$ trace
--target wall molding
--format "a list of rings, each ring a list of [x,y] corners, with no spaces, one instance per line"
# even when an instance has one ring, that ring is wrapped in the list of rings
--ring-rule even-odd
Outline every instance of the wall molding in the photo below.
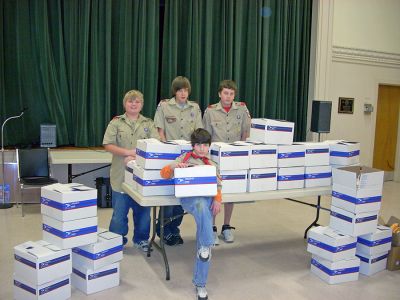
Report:
[[[339,46],[334,45],[332,48],[332,61],[346,62],[351,63],[379,66],[395,68],[400,68],[400,54],[380,51],[363,49],[359,48],[355,48]]]

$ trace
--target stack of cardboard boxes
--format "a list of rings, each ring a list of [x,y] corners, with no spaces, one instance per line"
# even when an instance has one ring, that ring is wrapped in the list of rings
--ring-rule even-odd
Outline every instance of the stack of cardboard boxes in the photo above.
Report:
[[[161,142],[155,139],[145,139],[137,141],[136,154],[136,160],[128,163],[125,169],[125,182],[144,196],[167,195],[174,195],[174,179],[163,179],[160,174],[160,170],[165,166],[171,163],[179,156],[185,152],[191,151],[192,148],[190,142],[182,140],[176,140],[165,142]]]
[[[89,247],[98,243],[97,216],[97,190],[78,184],[57,184],[41,187],[41,204],[43,241],[22,243],[14,248],[15,265],[14,280],[14,293],[15,299],[67,299],[71,296],[71,274],[73,270],[72,265],[81,265],[80,261],[74,262],[74,256],[71,251],[82,248]],[[97,284],[101,281],[110,281],[110,274],[95,269],[91,274],[93,278],[87,278],[83,285]],[[118,244],[120,254],[122,259],[122,237],[110,233]],[[119,284],[119,272],[118,275],[118,283],[114,281],[112,285],[105,285],[101,282],[96,292]],[[81,286],[75,285],[72,278],[72,285],[82,290]],[[101,252],[105,257],[110,255],[106,252]],[[99,235],[105,233],[100,231]]]
[[[389,228],[377,225],[378,216],[381,203],[383,183],[383,171],[367,167],[352,166],[332,169],[333,174],[332,201],[329,227],[321,227],[313,228],[309,233],[307,250],[313,254],[311,262],[311,271],[326,282],[331,283],[339,283],[358,279],[358,274],[371,275],[386,268],[387,257],[391,242],[391,232]]]

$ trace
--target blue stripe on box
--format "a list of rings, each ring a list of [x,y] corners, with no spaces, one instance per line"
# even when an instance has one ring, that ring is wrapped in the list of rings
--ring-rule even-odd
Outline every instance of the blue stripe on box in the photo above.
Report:
[[[252,150],[252,155],[270,155],[274,154],[275,156],[276,152],[276,149],[263,150],[261,149],[255,149],[257,150]]]
[[[246,179],[246,175],[221,175],[221,179],[224,180],[239,180]]]
[[[293,158],[305,157],[305,152],[301,151],[299,152],[294,152],[282,153],[278,153],[278,159],[282,159]]]
[[[72,272],[83,279],[86,280],[86,275],[78,270],[74,268],[72,268]]]
[[[311,262],[311,264],[330,276],[342,275],[346,274],[355,273],[359,272],[359,267],[344,268],[342,269],[331,270],[314,259],[312,259]]]
[[[172,179],[160,179],[144,180],[138,177],[137,176],[136,181],[137,183],[143,186],[159,186],[174,185],[174,180]]]
[[[70,254],[68,254],[61,257],[56,258],[48,261],[43,262],[39,264],[39,269],[44,269],[44,268],[52,266],[66,261],[70,260]]]
[[[306,154],[316,154],[329,153],[329,149],[327,148],[323,148],[321,149],[306,149]]]
[[[69,284],[69,279],[65,279],[65,280],[59,282],[47,287],[43,288],[39,290],[39,295],[43,295],[50,292],[55,290],[59,288]]]
[[[265,125],[257,124],[253,124],[252,122],[251,127],[252,128],[261,130],[265,130]]]
[[[36,289],[33,288],[20,282],[16,280],[14,280],[14,286],[15,286],[24,290],[34,295],[36,295]]]
[[[276,173],[265,173],[263,174],[253,174],[251,175],[251,179],[259,179],[270,178],[274,178],[276,177]]]
[[[45,224],[42,225],[43,230],[47,232],[63,239],[76,237],[79,236],[94,233],[98,232],[97,231],[97,226],[92,226],[84,228],[77,229],[63,232],[63,231],[57,229]]]
[[[370,216],[361,218],[356,218],[355,223],[361,223],[368,222],[373,220],[377,220],[377,215],[372,215],[374,216]]]
[[[174,181],[175,185],[185,185],[204,184],[216,184],[217,182],[217,178],[216,176],[212,176],[210,177],[193,177],[175,178]]]
[[[233,157],[244,156],[248,156],[248,151],[222,151],[221,153],[221,157]]]
[[[180,157],[180,153],[162,153],[150,152],[146,152],[140,149],[136,148],[136,154],[146,159],[154,159],[171,160],[175,160],[179,155]]]
[[[304,174],[301,174],[297,175],[279,175],[277,178],[278,181],[291,181],[300,180],[304,180]]]
[[[271,131],[286,132],[292,132],[293,130],[293,128],[289,127],[280,126],[276,126],[268,125],[267,127],[267,131]]]
[[[127,170],[128,172],[133,174],[133,169],[127,166],[125,168],[126,172]]]
[[[317,240],[310,238],[308,238],[308,243],[317,247],[333,253],[337,253],[340,252],[345,251],[356,248],[356,242],[349,244],[339,246],[335,247],[329,245],[321,242]]]
[[[343,157],[351,157],[358,156],[360,153],[360,151],[358,150],[354,151],[348,152],[335,151],[331,151],[330,153],[330,156]]]
[[[112,269],[96,273],[92,274],[91,273],[88,277],[88,280],[92,280],[106,276],[117,273],[118,272],[118,268],[113,268],[115,269]]]
[[[371,197],[359,198],[354,197],[341,193],[334,191],[332,191],[332,196],[345,201],[358,205],[359,204],[366,204],[370,203],[381,202],[381,196],[375,196]]]
[[[43,197],[41,197],[41,204],[51,207],[58,210],[65,211],[76,209],[84,208],[88,207],[97,206],[97,199],[92,199],[67,203],[62,203]]]
[[[366,263],[368,263],[372,264],[385,259],[388,257],[388,253],[385,254],[379,257],[377,257],[373,259],[367,258],[362,256],[358,254],[356,254],[357,257],[361,259],[360,260]]]
[[[91,253],[78,247],[73,248],[72,251],[75,253],[92,260],[97,260],[111,255],[122,251],[123,250],[123,246],[122,245],[118,245],[118,246],[112,248],[96,253]]]
[[[305,174],[305,179],[315,179],[330,178],[332,177],[332,173],[330,172],[326,172],[328,173],[313,173]]]
[[[330,215],[334,217],[338,218],[347,222],[352,223],[353,219],[347,216],[337,213],[333,211],[331,211]]]
[[[388,243],[391,243],[392,239],[392,237],[388,237],[383,239],[372,241],[370,241],[360,237],[358,237],[357,240],[358,243],[365,245],[369,247],[372,247]]]
[[[219,151],[215,150],[210,150],[210,154],[214,156],[219,156]]]
[[[26,265],[35,269],[36,269],[36,263],[26,259],[22,257],[15,254],[14,255],[15,260]]]

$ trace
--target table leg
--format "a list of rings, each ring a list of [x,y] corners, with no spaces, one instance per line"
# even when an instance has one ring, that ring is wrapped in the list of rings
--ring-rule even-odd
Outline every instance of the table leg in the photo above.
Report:
[[[157,216],[156,211],[156,207],[153,208],[153,234],[151,239],[150,244],[151,245],[147,254],[148,258],[150,256],[151,246],[155,246],[153,247],[158,250],[162,254],[165,266],[166,278],[166,280],[170,280],[170,270],[168,260],[165,249],[164,240],[164,227],[165,223],[164,216],[164,210],[163,206],[160,206],[160,221],[159,219],[160,225],[160,243],[158,244],[154,241],[155,237],[156,220]]]
[[[304,239],[308,238],[307,237],[307,233],[311,227],[315,226],[319,226],[319,224],[317,223],[319,219],[320,209],[321,208],[320,204],[321,200],[321,196],[319,194],[316,207],[316,217],[314,221],[308,226],[304,233]]]
[[[68,183],[72,183],[72,164],[68,164]]]

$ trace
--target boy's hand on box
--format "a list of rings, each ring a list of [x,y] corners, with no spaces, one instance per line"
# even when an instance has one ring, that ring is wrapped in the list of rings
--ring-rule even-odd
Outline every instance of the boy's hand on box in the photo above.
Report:
[[[214,200],[211,206],[212,212],[214,216],[218,214],[220,212],[221,208],[221,202],[219,202],[215,200]]]
[[[126,157],[125,157],[124,161],[125,165],[130,161],[135,160],[135,156],[128,156]]]
[[[185,168],[189,167],[189,164],[187,163],[180,162],[182,163],[178,163],[176,166],[176,168]]]

